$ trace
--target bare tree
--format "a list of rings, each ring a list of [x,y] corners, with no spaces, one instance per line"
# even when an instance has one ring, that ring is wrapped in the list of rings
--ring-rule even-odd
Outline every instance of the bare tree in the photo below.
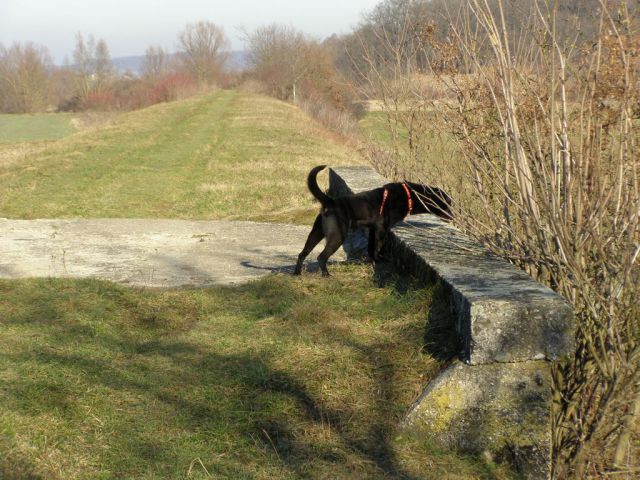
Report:
[[[162,76],[167,71],[167,56],[165,50],[159,46],[149,46],[146,51],[145,57],[142,68],[142,73],[145,78],[150,79],[156,79]]]
[[[180,51],[179,58],[184,68],[197,80],[200,85],[211,85],[222,72],[228,57],[229,42],[222,28],[210,22],[201,21],[186,25],[185,30],[179,34]]]
[[[0,109],[5,112],[18,113],[34,112],[45,109],[49,100],[49,74],[52,62],[47,49],[30,43],[22,44],[17,43],[8,49],[0,45]]]
[[[76,72],[76,87],[77,95],[81,101],[85,101],[91,92],[109,85],[113,79],[114,73],[114,68],[110,58],[108,47],[106,43],[102,38],[97,41],[91,34],[86,41],[81,33],[77,33],[76,38],[76,46],[73,53],[73,57],[74,63],[73,67]]]
[[[256,29],[246,37],[249,52],[248,61],[256,77],[266,85],[276,97],[283,99],[291,97],[295,104],[298,94],[298,86],[301,81],[329,75],[332,68],[330,59],[325,49],[315,40],[308,38],[305,34],[290,27],[274,24]]]
[[[102,38],[96,42],[94,56],[94,68],[96,80],[99,87],[105,86],[111,81],[114,74],[114,67],[111,61],[108,47],[106,43]]]
[[[76,35],[76,45],[73,54],[73,69],[77,72],[76,81],[76,88],[78,96],[82,102],[87,98],[94,85],[94,60],[95,40],[93,35],[89,35],[87,42],[79,31]]]

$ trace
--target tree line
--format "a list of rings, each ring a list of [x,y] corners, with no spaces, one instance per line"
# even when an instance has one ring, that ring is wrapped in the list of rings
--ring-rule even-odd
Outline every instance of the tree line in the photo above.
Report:
[[[230,44],[222,28],[207,20],[187,25],[178,35],[178,52],[170,53],[159,46],[148,46],[140,77],[118,73],[111,61],[108,46],[104,40],[77,33],[71,65],[55,67],[47,48],[29,42],[0,47],[0,112],[19,113],[53,110],[113,109],[134,109],[162,101],[169,101],[215,85],[230,86],[253,80],[257,89],[281,99],[312,104],[317,109],[324,105],[356,117],[363,112],[359,101],[376,92],[366,91],[371,82],[371,71],[383,69],[400,61],[406,71],[424,72],[438,66],[427,59],[429,36],[446,40],[452,18],[459,18],[467,0],[385,0],[364,15],[352,32],[341,36],[335,35],[320,41],[293,27],[277,24],[267,25],[245,33],[249,70],[241,74],[232,74],[226,69]],[[587,18],[598,10],[599,0],[558,3],[558,38],[570,39],[577,31],[586,39],[594,37],[595,22]],[[530,1],[514,0],[505,4],[506,23],[512,32],[519,31]],[[496,0],[487,3],[495,9]],[[393,75],[393,68],[384,74]]]
[[[201,21],[187,25],[178,36],[178,52],[171,54],[159,46],[149,46],[146,52],[140,76],[119,73],[113,65],[107,43],[102,39],[95,39],[93,35],[77,34],[71,64],[60,67],[54,66],[48,49],[30,42],[16,43],[9,47],[0,46],[0,111],[8,113],[28,113],[51,110],[60,111],[95,109],[135,109],[159,102],[172,100],[225,81],[225,66],[229,43],[222,29],[211,22]]]

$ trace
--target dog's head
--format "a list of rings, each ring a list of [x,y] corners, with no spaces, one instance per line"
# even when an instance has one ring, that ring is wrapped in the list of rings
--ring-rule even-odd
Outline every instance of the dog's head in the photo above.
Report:
[[[451,210],[452,201],[450,196],[443,190],[437,187],[409,182],[406,183],[416,195],[418,199],[417,205],[414,206],[414,213],[430,213],[449,220],[453,218]]]

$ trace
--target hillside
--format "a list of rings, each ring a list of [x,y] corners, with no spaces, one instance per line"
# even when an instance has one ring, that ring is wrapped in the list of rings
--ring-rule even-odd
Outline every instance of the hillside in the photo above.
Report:
[[[158,105],[119,116],[106,126],[48,143],[0,144],[0,217],[19,218],[119,217],[213,219],[234,219],[309,222],[317,209],[306,188],[306,175],[311,167],[318,164],[354,164],[362,161],[356,151],[334,141],[332,135],[295,107],[270,98],[236,91],[219,91],[181,101]]]

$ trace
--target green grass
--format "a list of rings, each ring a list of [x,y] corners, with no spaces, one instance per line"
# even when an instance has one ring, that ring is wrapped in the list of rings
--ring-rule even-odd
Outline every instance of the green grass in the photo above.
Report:
[[[306,176],[311,167],[320,164],[356,164],[362,161],[355,150],[336,142],[329,133],[295,107],[267,97],[227,90],[148,108],[119,116],[106,126],[42,145],[0,145],[0,216],[12,218],[107,217],[234,219],[301,222],[310,224],[317,208],[306,188]]]
[[[381,111],[373,111],[367,113],[363,118],[359,120],[358,125],[361,132],[368,138],[391,150],[395,149],[395,144],[390,127],[387,121],[387,116],[385,112]],[[408,147],[407,143],[408,135],[406,129],[398,126],[398,140],[397,144],[404,152]]]
[[[0,143],[7,143],[42,140],[53,140],[62,138],[72,134],[74,132],[74,128],[71,122],[72,114],[0,114]]]
[[[0,462],[0,479],[241,478],[418,478],[451,479],[498,478],[481,460],[461,457],[397,435],[397,425],[428,379],[443,366],[424,352],[425,318],[430,315],[437,321],[442,311],[431,289],[393,277],[384,288],[376,287],[369,266],[334,266],[334,277],[274,275],[245,286],[174,291],[136,290],[105,282],[55,279],[0,281]]]
[[[452,133],[443,129],[446,127],[434,112],[427,112],[421,119],[425,127],[421,134],[412,139],[413,151],[410,150],[409,130],[401,125],[389,125],[385,111],[373,111],[366,114],[359,122],[360,133],[376,147],[369,150],[370,161],[383,175],[396,180],[406,179],[444,188],[457,200],[474,201],[468,182],[466,165]],[[397,139],[391,132],[395,128]]]

